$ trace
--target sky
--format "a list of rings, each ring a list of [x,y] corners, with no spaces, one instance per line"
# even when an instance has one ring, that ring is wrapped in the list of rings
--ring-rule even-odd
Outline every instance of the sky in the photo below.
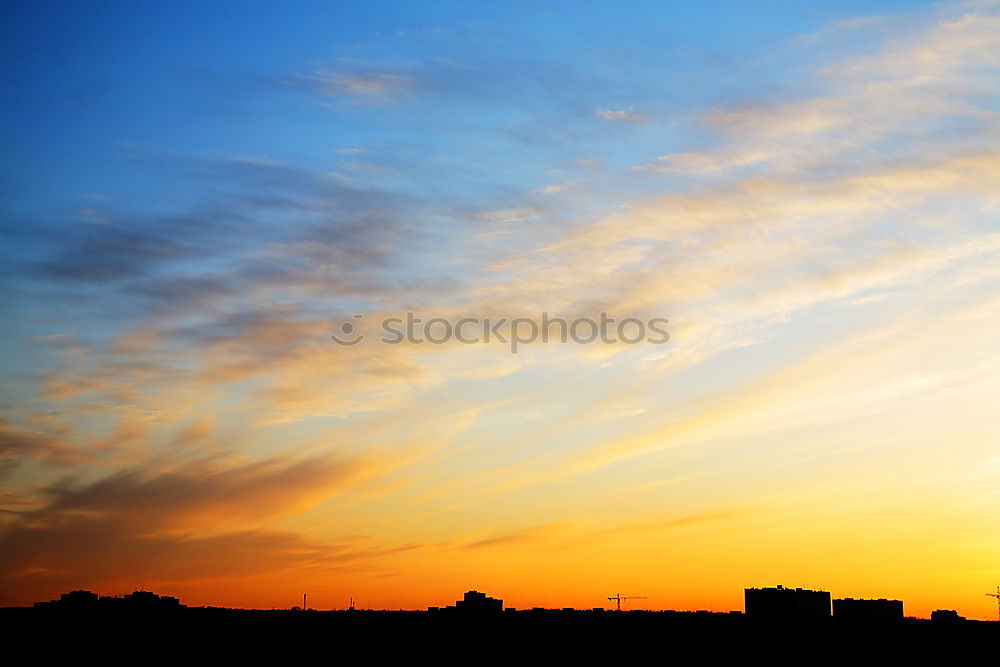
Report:
[[[908,616],[948,607],[970,618],[995,618],[1000,564],[1000,4],[871,1],[861,2],[288,2],[6,2],[0,24],[2,82],[0,426],[0,605],[28,604],[79,587],[106,594],[145,588],[194,604],[289,608],[306,592],[313,607],[421,608],[449,603],[475,588],[517,607],[596,607],[615,594],[647,596],[635,605],[653,609],[741,609],[743,587],[783,585],[828,589],[835,596],[904,599]],[[410,312],[454,322],[464,317],[664,318],[669,341],[523,344],[383,342],[378,323]],[[344,346],[329,338],[347,323],[364,339]]]

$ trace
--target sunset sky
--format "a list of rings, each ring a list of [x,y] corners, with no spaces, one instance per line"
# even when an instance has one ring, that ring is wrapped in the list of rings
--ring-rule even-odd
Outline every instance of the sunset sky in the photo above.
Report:
[[[420,608],[448,604],[473,587],[517,607],[606,607],[609,594],[648,596],[634,607],[741,610],[743,587],[780,585],[827,589],[836,597],[897,597],[915,617],[946,607],[971,618],[997,618],[996,600],[983,595],[1000,584],[1000,3],[866,2],[18,2],[0,9],[3,95],[0,392],[0,605],[28,604],[79,587],[106,594],[144,588],[195,604],[289,608],[307,592],[312,607]],[[377,339],[379,321],[410,312],[427,317],[660,317],[668,319],[668,344],[536,343],[512,351],[502,344],[386,344]],[[341,347],[328,337],[346,322],[358,323],[363,342]]]

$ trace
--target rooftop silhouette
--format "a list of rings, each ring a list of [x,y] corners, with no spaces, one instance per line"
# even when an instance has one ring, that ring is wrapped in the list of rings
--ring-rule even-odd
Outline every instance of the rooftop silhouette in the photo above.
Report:
[[[479,627],[497,626],[511,632],[528,631],[533,627],[640,633],[676,629],[692,632],[732,633],[751,632],[761,628],[793,628],[818,632],[848,632],[863,626],[927,633],[945,628],[974,627],[1000,633],[1000,621],[969,621],[953,610],[935,610],[930,619],[904,618],[902,600],[839,598],[831,601],[830,592],[780,586],[769,588],[745,588],[745,609],[725,612],[691,611],[606,610],[602,607],[518,610],[504,607],[503,600],[475,590],[468,591],[453,606],[428,608],[424,611],[360,610],[352,603],[350,609],[323,611],[298,607],[267,610],[186,606],[178,598],[141,590],[111,597],[80,589],[62,594],[58,599],[36,603],[32,606],[0,608],[0,621],[4,626],[76,624],[182,624],[193,626],[218,623],[306,627],[335,629],[360,633],[459,626],[473,622]]]
[[[831,613],[831,597],[829,592],[795,588],[787,588],[780,585],[773,588],[745,588],[745,609],[748,616],[763,618],[792,619],[816,619],[829,617]]]
[[[500,649],[534,656],[539,647],[557,651],[563,659],[570,650],[590,655],[597,651],[619,653],[622,647],[642,648],[674,655],[679,645],[695,651],[710,647],[712,651],[752,646],[772,646],[791,656],[819,650],[866,648],[881,644],[898,652],[934,644],[947,647],[995,644],[1000,635],[1000,621],[968,621],[954,610],[936,610],[930,619],[897,617],[898,601],[837,599],[832,614],[822,615],[806,604],[801,614],[762,615],[735,610],[725,612],[617,609],[600,607],[583,609],[511,608],[487,592],[467,591],[453,606],[428,608],[424,611],[374,610],[360,607],[323,611],[298,606],[281,609],[245,609],[186,605],[178,598],[142,591],[112,597],[85,590],[75,590],[34,606],[0,608],[0,627],[8,638],[37,637],[46,656],[50,645],[89,652],[95,637],[128,642],[143,655],[177,649],[186,657],[199,654],[207,646],[220,647],[230,659],[235,649],[250,652],[256,660],[261,647],[270,646],[297,657],[325,651],[341,656],[344,650],[360,650],[376,663],[389,652],[399,652],[405,660],[430,650],[443,656],[471,656],[477,660]],[[786,599],[801,598],[802,589],[781,589]]]
[[[462,600],[456,601],[455,605],[442,608],[436,607],[428,607],[428,612],[438,612],[483,613],[496,613],[504,611],[503,600],[488,597],[485,593],[473,590],[465,593]]]

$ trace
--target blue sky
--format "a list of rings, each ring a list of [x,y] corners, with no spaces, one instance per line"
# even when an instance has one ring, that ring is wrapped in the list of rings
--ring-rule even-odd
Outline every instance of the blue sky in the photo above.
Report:
[[[292,3],[291,7],[253,3],[168,3],[94,3],[87,6],[43,2],[8,5],[5,33],[9,178],[17,185],[19,209],[38,207],[41,183],[46,183],[46,200],[67,206],[86,193],[146,191],[163,197],[161,189],[136,176],[121,154],[128,147],[204,156],[265,155],[320,169],[337,163],[335,150],[360,146],[406,156],[431,150],[473,161],[485,148],[518,158],[530,157],[529,170],[559,167],[568,158],[557,140],[539,155],[515,140],[569,121],[567,137],[607,145],[593,127],[593,109],[639,107],[681,123],[699,106],[752,101],[763,94],[799,94],[815,54],[788,42],[865,9],[865,13],[889,12],[914,3],[704,3],[548,4],[414,3]],[[325,108],[311,98],[308,77],[321,69],[419,78],[404,112],[374,95],[339,100],[332,94]],[[690,128],[677,127],[676,146],[699,142]],[[784,60],[762,72],[759,65]]]
[[[802,96],[812,86],[811,69],[830,55],[821,33],[838,21],[899,10],[913,3],[683,3],[571,4],[403,3],[292,3],[291,7],[254,3],[182,3],[138,3],[13,3],[5,24],[6,80],[4,185],[7,215],[39,230],[16,233],[7,250],[25,259],[73,251],[52,240],[99,209],[101,215],[184,216],[248,185],[236,174],[213,173],[213,164],[238,159],[281,162],[308,172],[364,173],[370,184],[436,209],[411,222],[436,245],[469,211],[512,208],[545,181],[580,181],[599,196],[573,203],[582,215],[601,215],[636,192],[665,185],[623,176],[633,164],[718,143],[697,121],[698,109]],[[397,256],[399,271],[425,273],[427,264]],[[608,110],[638,122],[607,120],[597,115]],[[124,315],[116,296],[112,316]]]

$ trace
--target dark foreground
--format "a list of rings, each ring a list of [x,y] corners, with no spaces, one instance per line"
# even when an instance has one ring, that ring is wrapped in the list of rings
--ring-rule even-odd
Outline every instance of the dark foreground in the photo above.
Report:
[[[959,621],[947,622],[908,618],[892,622],[846,622],[832,617],[813,621],[788,619],[755,619],[741,613],[537,610],[485,613],[394,611],[330,611],[248,610],[185,606],[155,610],[130,609],[123,607],[114,609],[0,608],[0,626],[9,637],[42,637],[70,643],[135,641],[169,651],[190,644],[219,643],[245,650],[259,646],[288,651],[357,649],[384,655],[411,652],[422,654],[513,652],[529,649],[574,653],[593,651],[696,651],[800,654],[804,650],[820,654],[842,650],[871,652],[881,647],[887,652],[912,655],[931,650],[948,650],[953,656],[992,646],[1000,640],[1000,622]]]

